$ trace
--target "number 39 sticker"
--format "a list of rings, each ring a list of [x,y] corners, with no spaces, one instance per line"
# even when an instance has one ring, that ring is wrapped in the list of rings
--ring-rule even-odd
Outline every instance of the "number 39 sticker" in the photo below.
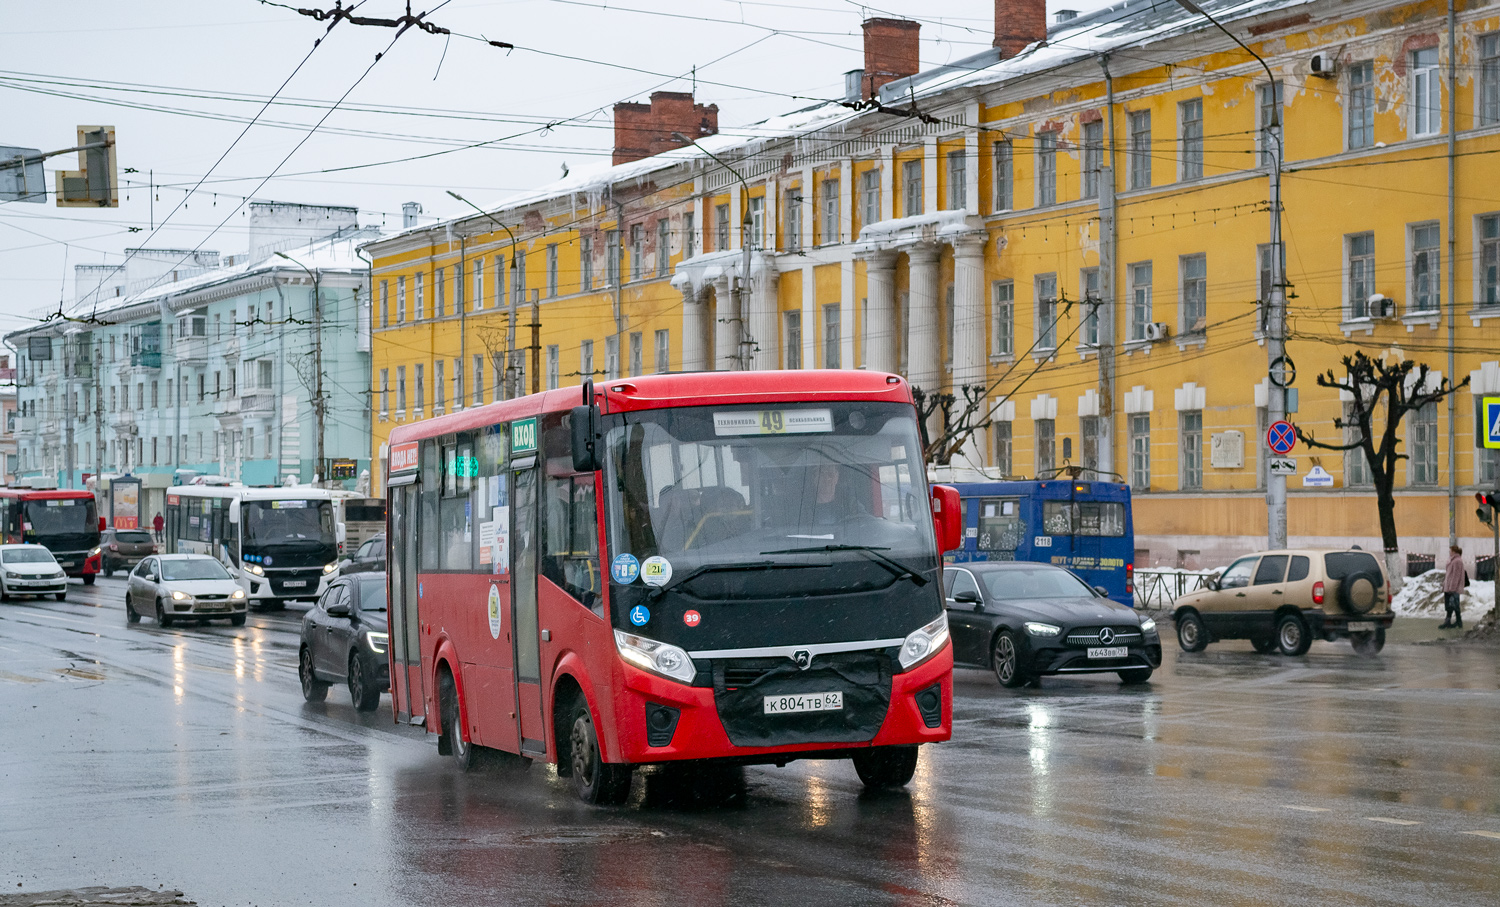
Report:
[[[684,613],[683,618],[684,623],[689,627],[695,627],[699,625],[701,621],[701,614],[696,610],[689,610]]]
[[[671,564],[666,558],[659,556],[651,556],[641,563],[640,574],[642,580],[647,586],[660,587],[665,585],[670,581],[673,572]]]

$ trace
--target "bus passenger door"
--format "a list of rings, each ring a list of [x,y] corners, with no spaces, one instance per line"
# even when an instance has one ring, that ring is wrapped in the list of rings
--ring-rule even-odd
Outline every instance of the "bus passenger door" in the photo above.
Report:
[[[513,472],[511,551],[511,599],[518,730],[523,754],[546,756],[545,705],[542,698],[540,671],[540,649],[537,580],[539,566],[538,553],[538,472],[534,458],[521,462]]]
[[[417,544],[419,536],[419,497],[416,483],[391,488],[391,530],[387,545],[390,592],[391,626],[401,630],[391,634],[392,696],[398,722],[423,724],[425,714],[425,693],[422,680],[417,570]]]

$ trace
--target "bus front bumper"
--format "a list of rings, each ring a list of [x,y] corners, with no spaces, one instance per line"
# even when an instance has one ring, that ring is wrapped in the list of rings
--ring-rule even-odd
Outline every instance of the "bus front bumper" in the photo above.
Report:
[[[80,577],[92,575],[102,572],[102,552],[97,548],[82,551],[54,553],[54,556],[60,566],[69,577]]]
[[[804,739],[780,745],[734,745],[721,717],[714,688],[689,686],[653,675],[628,664],[622,666],[625,682],[615,701],[619,752],[614,759],[635,764],[704,759],[717,759],[749,764],[781,764],[801,758],[845,758],[873,746],[905,745],[945,741],[951,737],[952,652],[950,644],[928,660],[906,672],[891,676],[889,704],[873,737],[855,741]],[[770,715],[766,722],[775,722],[778,716]]]

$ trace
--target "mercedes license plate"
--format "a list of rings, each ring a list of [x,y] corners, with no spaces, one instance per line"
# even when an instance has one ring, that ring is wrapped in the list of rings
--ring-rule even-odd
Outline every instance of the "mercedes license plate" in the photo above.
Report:
[[[286,588],[303,588],[307,586],[307,580],[287,580],[282,583],[282,586]]]
[[[1346,628],[1351,632],[1372,632],[1376,630],[1377,626],[1375,622],[1365,621],[1350,622]]]
[[[1092,660],[1095,659],[1114,659],[1128,657],[1128,647],[1118,646],[1116,647],[1092,647],[1087,650],[1087,657]]]
[[[764,697],[764,714],[782,714],[825,711],[839,711],[843,709],[842,691],[820,693],[776,695]]]

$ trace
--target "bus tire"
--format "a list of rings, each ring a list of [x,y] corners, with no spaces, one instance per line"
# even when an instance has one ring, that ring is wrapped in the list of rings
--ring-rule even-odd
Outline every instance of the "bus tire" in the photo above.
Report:
[[[347,683],[353,705],[357,712],[372,712],[379,706],[381,691],[374,682],[370,670],[361,654],[356,650],[350,654],[347,677]]]
[[[853,756],[854,767],[861,780],[867,788],[876,789],[902,787],[910,781],[914,774],[918,757],[917,745],[898,745],[877,747],[857,752]]]
[[[576,793],[584,802],[596,805],[619,805],[628,799],[634,769],[628,764],[607,763],[603,760],[596,732],[586,700],[580,695],[575,702],[569,740],[573,786]]]
[[[446,749],[460,771],[469,772],[478,767],[478,761],[475,756],[476,746],[463,739],[456,685],[450,672],[445,668],[440,672],[438,685],[439,689],[439,703],[442,737],[446,744]]]
[[[299,679],[304,697],[307,702],[321,702],[325,700],[330,684],[319,680],[314,672],[312,654],[310,648],[302,646],[299,651],[298,671]]]
[[[92,586],[95,582],[95,574],[86,574],[82,576],[83,585]]]
[[[155,608],[155,614],[158,625],[163,628],[170,628],[173,624],[173,618],[167,614],[162,600],[157,598]]]

